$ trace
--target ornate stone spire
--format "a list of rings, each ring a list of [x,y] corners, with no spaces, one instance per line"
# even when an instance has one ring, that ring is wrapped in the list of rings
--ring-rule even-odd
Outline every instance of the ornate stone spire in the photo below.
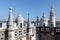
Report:
[[[56,26],[55,21],[55,17],[54,6],[51,6],[50,15],[50,26],[56,27],[54,26]]]
[[[30,21],[30,17],[28,12],[28,24],[26,24],[30,26],[31,22]]]
[[[9,8],[9,13],[8,20],[8,24],[9,26],[13,26],[13,21],[12,12],[12,8]]]
[[[8,28],[8,35],[7,33],[8,37],[8,40],[15,40],[14,36],[15,38],[14,34],[14,30],[13,21],[12,12],[12,8],[9,8],[9,12],[8,21],[7,30]]]
[[[37,17],[37,28],[38,26],[39,19],[37,15]]]
[[[54,6],[52,4],[50,12],[51,17],[52,16],[54,16],[55,15],[54,10]]]
[[[27,27],[26,32],[27,30],[26,36],[26,40],[29,40],[29,29],[30,23],[29,12],[28,15]]]
[[[45,18],[46,16],[44,12],[43,11],[43,16],[41,17]]]
[[[54,7],[55,6],[51,5],[51,9],[54,9]]]

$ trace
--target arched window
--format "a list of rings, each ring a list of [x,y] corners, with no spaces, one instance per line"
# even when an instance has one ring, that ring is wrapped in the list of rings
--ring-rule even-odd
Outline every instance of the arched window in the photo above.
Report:
[[[43,24],[43,27],[45,27],[45,24]]]
[[[22,28],[22,23],[20,23],[20,27]]]

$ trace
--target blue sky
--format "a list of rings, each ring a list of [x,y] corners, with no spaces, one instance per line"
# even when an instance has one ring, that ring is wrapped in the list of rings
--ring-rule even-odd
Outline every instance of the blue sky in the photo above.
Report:
[[[30,19],[36,21],[36,16],[40,16],[39,17],[40,20],[43,14],[43,11],[48,19],[49,19],[50,12],[51,6],[52,5],[54,5],[56,17],[56,20],[60,20],[60,0],[0,0],[0,20],[7,20],[8,18],[9,11],[9,7],[12,7],[13,13],[13,18],[15,19],[17,16],[19,11],[21,12],[19,13],[23,16],[24,20],[27,20],[28,11],[30,14]]]

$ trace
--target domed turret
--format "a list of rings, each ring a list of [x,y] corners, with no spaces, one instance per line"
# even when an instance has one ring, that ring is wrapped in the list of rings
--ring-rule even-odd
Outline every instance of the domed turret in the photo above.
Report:
[[[19,28],[22,28],[23,26],[23,20],[24,22],[23,18],[20,13],[19,13],[16,19],[17,24]]]
[[[40,26],[48,26],[48,21],[45,15],[44,16],[44,12],[43,15],[40,21]]]
[[[20,13],[17,18],[17,21],[22,21],[23,19],[23,18]]]

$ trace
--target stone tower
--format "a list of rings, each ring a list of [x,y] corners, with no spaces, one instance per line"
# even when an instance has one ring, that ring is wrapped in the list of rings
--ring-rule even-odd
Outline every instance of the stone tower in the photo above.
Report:
[[[12,12],[12,8],[9,8],[9,14],[7,27],[8,31],[8,40],[15,40],[14,35],[14,28],[13,23]]]
[[[51,6],[50,15],[50,28],[51,26],[56,27],[55,20],[55,15],[54,8],[55,7]]]

